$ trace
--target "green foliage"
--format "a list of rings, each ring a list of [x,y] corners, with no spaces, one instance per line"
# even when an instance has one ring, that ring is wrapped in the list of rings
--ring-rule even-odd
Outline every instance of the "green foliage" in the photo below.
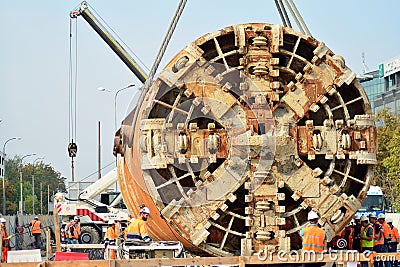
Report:
[[[22,188],[24,203],[24,212],[30,214],[39,214],[41,205],[42,203],[43,214],[47,214],[48,210],[47,206],[48,200],[48,196],[52,196],[54,192],[66,192],[64,180],[60,173],[55,170],[51,165],[41,162],[34,164],[30,163],[22,165],[20,157],[16,156],[12,159],[8,159],[5,161],[6,201],[6,214],[14,214],[19,211],[21,180],[22,177]],[[33,180],[34,182],[34,199],[35,209],[33,210],[32,204]],[[2,194],[0,194],[0,200],[2,201]],[[42,190],[40,190],[40,186],[42,183]],[[43,203],[40,202],[42,196]]]
[[[377,130],[378,146],[377,157],[378,163],[376,169],[375,178],[379,187],[380,185],[393,206],[400,208],[400,179],[399,181],[400,173],[400,119],[394,114],[386,110],[382,110],[377,116],[378,125]]]

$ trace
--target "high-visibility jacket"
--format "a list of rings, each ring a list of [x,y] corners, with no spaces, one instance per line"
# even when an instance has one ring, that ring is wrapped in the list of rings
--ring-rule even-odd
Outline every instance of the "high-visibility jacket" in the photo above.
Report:
[[[361,246],[363,249],[368,248],[373,248],[374,244],[374,240],[372,237],[372,240],[365,240],[366,237],[367,239],[367,233],[368,229],[372,228],[372,236],[374,236],[374,231],[373,227],[369,224],[365,227],[362,227],[361,230]]]
[[[41,234],[41,222],[38,220],[32,220],[30,224],[32,227],[32,234]]]
[[[390,227],[385,220],[382,225],[384,236],[385,239],[389,239],[390,237],[391,231]]]
[[[8,231],[6,227],[5,226],[1,226],[1,231],[2,245],[1,258],[1,262],[7,262],[8,252],[10,248],[8,235]]]
[[[116,233],[115,229],[111,226],[109,227],[108,228],[105,234],[104,239],[113,240],[114,240],[119,236]]]
[[[308,226],[307,226],[304,231],[303,242],[303,250],[318,252],[322,252],[324,250],[325,244],[325,231],[316,225],[312,224]]]
[[[146,223],[147,222],[140,218],[138,218],[131,222],[126,229],[126,237],[130,238],[139,239],[144,239],[145,237],[149,237],[149,236]]]
[[[395,242],[400,243],[400,238],[399,233],[397,228],[392,225],[391,230],[391,242]]]
[[[78,239],[79,235],[78,234],[77,225],[70,224],[67,231],[67,237],[71,239]]]
[[[381,224],[378,222],[377,221],[374,225],[374,246],[380,245],[384,245],[384,231]]]
[[[75,225],[78,236],[78,238],[81,234],[81,229],[80,222],[79,222]]]

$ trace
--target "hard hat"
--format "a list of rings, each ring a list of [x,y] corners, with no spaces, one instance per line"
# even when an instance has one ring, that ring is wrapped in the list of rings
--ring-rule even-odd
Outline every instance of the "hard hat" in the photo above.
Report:
[[[38,219],[38,216],[35,216],[34,219]]]
[[[360,220],[361,216],[362,215],[357,214],[354,216],[354,220]]]
[[[388,223],[393,223],[393,219],[391,218],[387,218],[386,221]]]
[[[150,212],[149,208],[145,207],[142,207],[139,212],[141,213],[145,213],[150,214]]]
[[[111,219],[111,220],[108,221],[108,225],[112,225],[115,224],[115,221]]]
[[[366,221],[368,222],[368,218],[367,217],[363,215],[364,216],[361,216],[360,220],[361,222]]]
[[[377,218],[380,219],[385,219],[385,214],[384,213],[380,213]]]
[[[369,214],[369,217],[372,218],[376,218],[376,214],[377,213],[373,212]]]
[[[307,220],[311,220],[318,219],[319,217],[315,211],[312,210],[308,213]]]
[[[74,220],[78,220],[79,219],[78,216],[74,216]]]
[[[0,223],[6,223],[6,220],[4,218],[0,218]]]

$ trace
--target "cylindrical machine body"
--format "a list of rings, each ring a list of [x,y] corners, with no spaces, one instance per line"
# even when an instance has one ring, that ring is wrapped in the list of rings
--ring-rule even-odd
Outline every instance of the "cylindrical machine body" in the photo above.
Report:
[[[343,58],[335,54],[321,42],[283,26],[259,23],[231,26],[203,36],[190,44],[172,59],[145,94],[144,99],[124,120],[121,130],[117,132],[115,150],[118,154],[119,181],[125,202],[131,211],[137,215],[140,203],[147,205],[152,210],[148,224],[153,238],[163,240],[180,240],[188,249],[199,253],[223,256],[238,254],[250,255],[264,248],[291,250],[301,248],[300,229],[306,225],[308,212],[313,209],[321,217],[319,221],[330,239],[344,228],[361,205],[371,180],[376,159],[376,131],[369,101],[365,92],[352,71],[346,66]],[[131,131],[135,131],[132,144],[128,143]]]

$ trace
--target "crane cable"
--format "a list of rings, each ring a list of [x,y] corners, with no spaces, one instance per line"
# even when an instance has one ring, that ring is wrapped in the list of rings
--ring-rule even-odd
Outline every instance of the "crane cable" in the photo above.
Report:
[[[74,158],[77,152],[77,146],[75,142],[77,138],[76,130],[77,114],[77,89],[78,61],[77,44],[78,40],[77,35],[77,23],[75,23],[75,27],[74,31],[75,37],[75,43],[73,43],[73,25],[72,18],[70,18],[69,37],[69,99],[69,139],[68,152],[72,162],[71,166],[72,170],[72,181],[74,181]]]
[[[186,4],[187,0],[181,0],[176,11],[174,16],[171,22],[166,35],[163,41],[156,58],[153,64],[147,79],[143,87],[139,98],[137,103],[142,103],[146,94],[148,90],[152,85],[155,74],[164,54],[170,40],[178,22],[181,15]],[[131,147],[133,143],[135,123],[137,119],[139,108],[136,108],[132,122],[132,130],[130,134],[128,142],[128,146]]]
[[[297,26],[302,33],[307,35],[312,36],[308,28],[293,1],[294,0],[274,0],[279,14],[281,18],[282,22],[285,27],[289,27],[293,28],[290,22],[290,20],[287,14],[286,8],[288,9]]]

